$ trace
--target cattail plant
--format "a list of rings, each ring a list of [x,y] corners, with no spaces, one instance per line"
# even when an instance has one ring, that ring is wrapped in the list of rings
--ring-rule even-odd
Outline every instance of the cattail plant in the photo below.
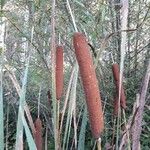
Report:
[[[103,130],[104,126],[103,115],[101,101],[100,93],[96,76],[95,69],[93,63],[92,58],[88,44],[85,37],[82,33],[74,33],[73,40],[73,42],[75,50],[76,57],[79,65],[80,72],[83,85],[86,98],[86,100],[89,116],[90,123],[93,137],[97,140],[100,136]]]
[[[35,126],[36,132],[35,130],[34,136],[35,142],[37,149],[38,150],[42,150],[42,145],[43,145],[42,141],[43,143],[42,138],[42,120],[41,122],[40,118],[37,118],[34,124]]]
[[[57,46],[56,49],[56,96],[57,100],[60,100],[61,97],[63,92],[63,47],[61,46]]]
[[[112,66],[113,75],[115,82],[116,89],[117,95],[118,99],[119,97],[119,91],[120,77],[119,65],[116,63],[115,62]],[[121,87],[120,100],[120,104],[123,109],[127,108],[126,107],[126,98],[124,89],[122,84],[121,83]],[[115,100],[115,103],[118,103],[118,100]]]

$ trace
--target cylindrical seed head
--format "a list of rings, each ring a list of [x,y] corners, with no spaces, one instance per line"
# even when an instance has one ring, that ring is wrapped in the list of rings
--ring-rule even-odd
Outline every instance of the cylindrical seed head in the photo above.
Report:
[[[57,46],[56,49],[56,96],[57,100],[60,100],[62,96],[63,90],[63,77],[64,79],[63,72],[63,47],[61,46]]]
[[[92,56],[91,56],[89,47],[85,37],[82,33],[75,33],[73,37],[73,42],[75,50],[76,57],[79,65],[80,73],[84,89],[85,97],[86,95],[86,100],[88,111],[91,128],[94,138],[99,138],[104,128],[103,114],[102,109],[101,101],[99,88],[98,86],[98,82],[96,76],[95,70],[92,59]]]
[[[40,119],[41,118],[37,118],[34,124],[35,124],[35,128],[36,130],[34,134],[35,143],[37,148],[37,150],[42,150],[42,145],[43,145],[42,141],[43,143],[42,138],[42,123]]]

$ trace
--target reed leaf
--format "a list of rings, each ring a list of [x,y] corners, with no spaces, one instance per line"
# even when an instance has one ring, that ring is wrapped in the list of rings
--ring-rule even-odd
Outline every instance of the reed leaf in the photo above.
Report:
[[[4,119],[3,104],[3,87],[2,83],[3,79],[3,67],[4,51],[4,37],[5,27],[5,23],[3,23],[1,24],[2,34],[2,39],[3,37],[2,42],[2,47],[0,47],[0,52],[1,50],[0,57],[0,150],[3,150],[4,148]],[[2,23],[4,21],[2,17],[1,19]]]
[[[85,148],[85,137],[87,122],[88,121],[87,114],[87,109],[85,105],[82,121],[81,126],[80,132],[79,135],[79,137],[78,150],[82,150],[80,149],[84,150]]]
[[[72,81],[72,85],[70,95],[70,99],[68,111],[66,125],[65,129],[65,133],[63,141],[63,150],[66,149],[65,146],[65,144],[67,148],[68,146],[69,139],[70,133],[71,125],[73,110],[75,109],[74,106],[75,108],[76,94],[77,79],[78,75],[78,66],[79,65],[75,64],[75,71],[73,76],[74,76],[73,80]]]
[[[32,135],[28,125],[24,116],[24,112],[23,111],[25,110],[21,110],[21,112],[22,116],[21,114],[22,121],[25,131],[27,139],[27,142],[30,150],[36,150],[37,149]]]
[[[3,59],[3,55],[1,55],[0,58],[1,62],[0,60],[0,149],[3,150],[4,148],[4,124],[3,117],[4,119],[3,115],[4,117],[3,110],[3,93],[2,78],[3,74],[2,65]]]
[[[19,105],[19,109],[18,116],[17,127],[16,142],[16,150],[19,150],[20,148],[20,144],[22,143],[23,145],[23,129],[22,114],[24,117],[24,111],[21,113],[22,110],[24,110],[25,98],[26,89],[27,79],[29,64],[29,58],[27,64],[25,71],[24,76],[22,83],[22,87],[19,96],[20,94]]]

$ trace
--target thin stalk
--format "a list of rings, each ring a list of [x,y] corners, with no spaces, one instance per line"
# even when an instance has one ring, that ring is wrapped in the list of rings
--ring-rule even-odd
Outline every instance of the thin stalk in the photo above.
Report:
[[[118,150],[119,136],[119,130],[120,110],[121,112],[120,107],[120,103],[121,93],[122,77],[124,66],[125,53],[126,49],[127,33],[125,32],[121,32],[121,53],[120,68],[120,76],[119,91],[119,101],[118,99],[119,106],[118,104],[119,108],[119,109],[117,121],[117,131],[116,146],[116,150]],[[125,30],[127,29],[128,19],[128,9],[129,5],[128,0],[124,0],[125,1],[122,1],[121,15],[122,14],[121,18],[122,16],[121,21],[121,30]]]
[[[60,113],[59,115],[60,111],[60,100],[57,100],[57,119],[58,117],[57,122],[58,136],[57,134],[58,142],[58,149],[62,148],[61,147],[60,142],[60,136],[58,135],[60,135],[59,131],[60,133],[59,126],[59,121]]]
[[[72,20],[75,32],[76,31],[77,32],[78,31],[77,28],[74,16],[70,6],[69,0],[67,0],[67,6],[69,10]]]
[[[78,30],[76,25],[75,18],[71,9],[71,7],[69,1],[70,0],[65,1],[67,2],[67,6],[69,10],[70,15],[72,19],[74,29],[77,33]],[[74,101],[76,101],[76,94],[75,96],[76,92],[77,78],[74,84],[75,84],[75,85],[73,89],[74,90],[74,94],[72,94],[73,96]],[[75,70],[75,78],[78,77],[78,65],[76,61],[75,65],[74,70],[75,68],[74,72]],[[68,122],[68,125],[66,126],[66,130],[65,135],[66,135],[64,139],[65,140],[62,140],[65,141],[67,137],[66,138],[67,134],[66,131],[67,133],[67,129],[68,127],[67,126],[69,125],[69,119],[71,124],[71,119],[68,115],[69,118],[67,118]],[[65,111],[64,109],[64,111],[61,122],[60,129],[60,134],[62,129],[62,124]],[[70,131],[70,127],[68,133],[68,139],[69,137]],[[63,150],[65,146],[64,142],[63,143]],[[66,109],[66,107],[67,103],[66,103],[64,108]],[[72,111],[74,110],[71,110],[71,118],[72,116]],[[68,144],[67,142],[67,146],[68,148]],[[71,125],[70,123],[70,125],[69,128]],[[69,110],[67,111],[69,112]],[[69,113],[67,114],[69,115]]]
[[[86,128],[88,120],[87,117],[87,108],[85,104],[84,103],[85,107],[84,105],[84,110],[82,118],[81,126],[79,135],[79,139],[78,142],[79,140],[78,145],[78,150],[83,149],[85,149],[84,145],[85,147],[85,138]],[[81,116],[82,109],[80,112],[80,118]],[[79,121],[78,119],[78,123],[79,125]]]
[[[77,123],[76,123],[76,106],[75,107],[73,111],[73,121],[74,121],[74,143],[75,143],[75,149],[77,149]],[[76,104],[75,104],[76,105]]]
[[[74,77],[72,83],[71,91],[70,96],[69,109],[68,107],[69,111],[68,109],[67,120],[66,125],[64,138],[63,141],[63,150],[69,148],[68,147],[69,139],[71,127],[72,118],[73,112],[75,108],[76,94],[76,89],[78,76],[78,72],[79,68],[77,64],[75,64],[75,68]],[[66,144],[66,148],[65,147]]]
[[[4,118],[3,105],[3,81],[2,83],[3,79],[3,67],[4,51],[5,50],[4,46],[5,48],[4,43],[4,39],[5,27],[5,23],[1,23],[0,27],[2,28],[2,41],[0,41],[2,43],[2,47],[0,47],[0,53],[1,51],[0,56],[0,149],[3,150],[4,148],[4,120],[3,122]],[[5,20],[2,16],[0,21],[2,22],[5,21]]]
[[[5,65],[5,67],[7,70],[9,74],[9,78],[10,78],[16,90],[18,95],[20,96],[21,87],[20,86],[18,82],[14,73],[14,72],[11,71],[13,70],[9,70]],[[27,103],[25,102],[24,108],[27,118],[29,122],[29,124],[32,130],[32,133],[36,132],[35,131],[35,129],[31,114]]]
[[[39,91],[38,104],[38,119],[40,115],[40,102],[41,90],[41,84],[40,87]]]
[[[58,41],[60,42],[58,42],[60,46],[61,42],[61,37],[59,32],[59,40]]]
[[[76,69],[75,66],[72,68],[71,75],[68,86],[65,99],[63,108],[62,113],[60,126],[59,135],[60,136],[59,139],[61,139],[61,135],[63,123],[64,117],[66,110],[68,102],[70,90],[71,90],[71,86],[74,75],[75,69]]]
[[[127,143],[128,149],[129,150],[131,150],[130,142],[129,131],[130,130],[126,129],[127,133],[127,137],[128,145]],[[124,120],[125,127],[127,127],[127,123],[126,118],[125,111],[126,110],[122,109]]]
[[[48,144],[47,139],[48,141],[48,136],[47,138],[48,132],[48,128],[46,127],[45,140],[45,150],[48,150],[47,146]]]
[[[6,145],[5,143],[6,150],[8,150],[8,143],[9,131],[8,133],[9,127],[9,105],[8,103],[7,110],[7,114],[6,127]]]
[[[97,150],[101,150],[101,139],[100,137],[97,141]]]
[[[58,119],[57,116],[57,107],[56,92],[56,81],[55,76],[56,74],[55,69],[56,61],[55,63],[56,58],[56,54],[55,39],[55,7],[56,3],[55,0],[53,0],[52,4],[52,8],[51,23],[51,34],[52,32],[51,41],[51,73],[52,89],[52,97],[53,113],[53,120],[54,118],[53,122],[54,121],[53,125],[54,131],[55,147],[56,150],[58,149],[58,135],[57,120]]]
[[[92,149],[93,150],[95,150],[97,143],[95,140],[94,145]]]
[[[119,131],[120,127],[120,118],[121,120],[120,115],[120,110],[121,112],[120,106],[119,106],[118,110],[117,123],[117,127],[116,140],[116,150],[118,150],[119,144],[118,146],[119,142],[119,133],[120,129]],[[117,104],[119,105],[120,105],[121,104]],[[119,99],[118,102],[119,103]],[[119,93],[120,93],[120,92],[119,91]]]
[[[30,56],[29,55],[27,62],[27,67],[25,69],[24,77],[22,81],[22,86],[19,96],[20,96],[19,107],[18,117],[17,126],[16,141],[15,149],[17,150],[22,149],[23,149],[23,129],[22,114],[24,117],[24,112],[25,98],[26,88],[27,80],[29,65],[30,60]]]

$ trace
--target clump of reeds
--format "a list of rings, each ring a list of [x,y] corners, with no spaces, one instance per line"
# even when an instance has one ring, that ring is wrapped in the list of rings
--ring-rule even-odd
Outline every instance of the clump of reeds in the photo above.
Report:
[[[62,98],[63,88],[63,77],[64,79],[63,74],[63,47],[59,45],[59,46],[56,47],[56,96],[57,100],[60,100],[61,96]]]
[[[35,143],[37,148],[37,150],[42,150],[42,145],[43,145],[42,141],[43,143],[42,138],[42,122],[40,118],[37,118],[34,124],[35,126],[35,130],[36,130],[34,134]]]
[[[120,104],[118,104],[119,100],[118,101],[119,97],[119,91],[120,77],[119,65],[116,63],[115,62],[112,66],[113,75],[115,83],[116,89],[117,94],[114,101],[114,115],[117,115],[118,113],[118,109],[120,105],[124,110],[126,107],[126,98],[124,89],[122,83],[121,85],[120,100]]]
[[[88,44],[85,37],[82,33],[74,33],[73,40],[73,42],[75,50],[76,57],[79,65],[80,72],[83,85],[86,98],[86,100],[89,116],[90,123],[92,132],[94,138],[97,139],[99,138],[103,130],[104,126],[103,115],[101,101],[100,93],[96,76],[95,69],[93,63],[92,58]]]

